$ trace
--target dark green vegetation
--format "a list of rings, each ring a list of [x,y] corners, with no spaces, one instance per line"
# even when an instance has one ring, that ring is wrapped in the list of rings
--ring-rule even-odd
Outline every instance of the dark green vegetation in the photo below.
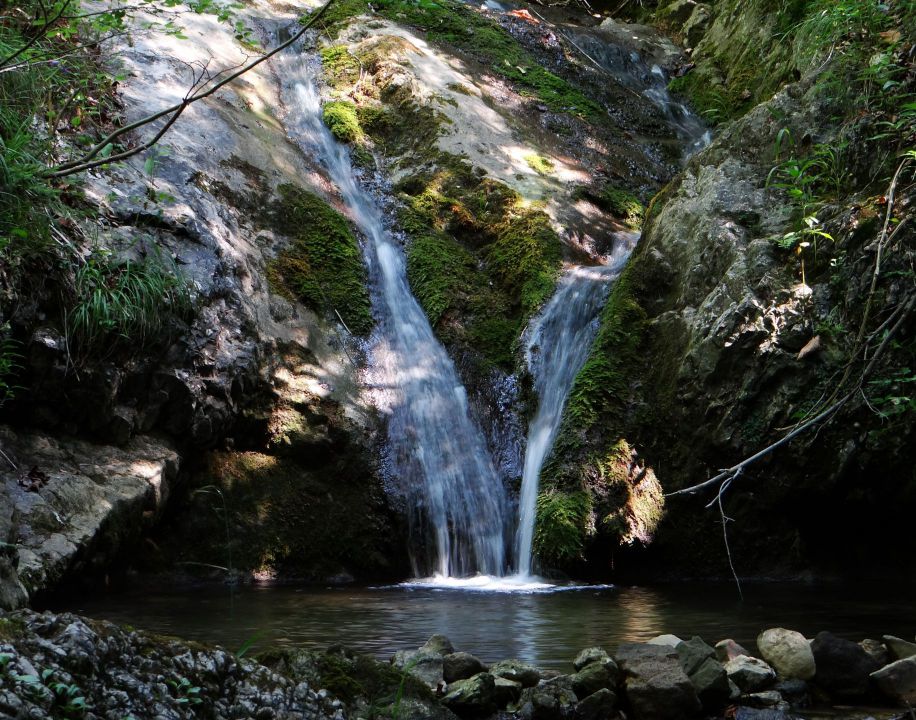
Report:
[[[471,7],[457,0],[382,0],[371,4],[375,14],[398,23],[406,24],[425,31],[428,40],[449,45],[485,63],[491,71],[515,84],[521,93],[536,98],[555,111],[566,112],[595,120],[603,120],[604,111],[567,82],[542,67],[507,31],[492,20],[482,16]],[[328,32],[332,37],[355,16],[369,13],[368,0],[336,0],[324,17]]]
[[[524,322],[552,294],[561,259],[560,242],[544,212],[525,205],[516,193],[501,183],[478,177],[469,165],[459,159],[440,154],[436,171],[413,175],[398,185],[405,206],[401,213],[401,224],[412,239],[408,251],[408,278],[433,327],[446,342],[465,344],[477,350],[489,361],[510,370],[514,364],[514,344]]]
[[[359,139],[362,133],[355,104],[342,101],[334,101],[323,104],[323,120],[337,140],[346,143],[350,143]]]
[[[833,421],[744,470],[727,513],[737,521],[731,531],[732,551],[746,571],[767,567],[785,572],[811,562],[848,566],[874,563],[877,539],[890,533],[901,543],[911,542],[876,518],[902,518],[912,512],[916,481],[902,444],[913,433],[913,372],[916,356],[913,328],[913,193],[916,163],[916,72],[912,63],[916,14],[915,2],[723,2],[715,2],[712,26],[693,54],[697,67],[675,83],[710,119],[723,122],[720,139],[650,204],[643,237],[605,307],[597,340],[570,396],[556,449],[543,474],[542,555],[552,561],[551,546],[573,548],[570,522],[578,522],[579,539],[593,537],[598,513],[587,513],[577,497],[588,489],[620,437],[639,444],[668,490],[696,484],[752,454],[835,405]],[[720,571],[728,572],[718,523],[697,523],[698,508],[679,499],[660,528],[658,554],[681,573],[708,573],[718,557]],[[734,336],[713,334],[709,319],[750,297],[773,313],[791,307],[799,319],[771,330],[764,321],[735,320]],[[768,100],[785,82],[797,80],[786,92]],[[853,523],[861,528],[853,540],[845,532]],[[709,311],[705,326],[691,313]],[[712,200],[708,186],[722,195]]]
[[[619,187],[609,184],[605,184],[597,188],[583,187],[577,188],[573,198],[587,200],[613,216],[629,227],[635,229],[640,229],[644,220],[645,208],[638,198],[632,193]]]
[[[365,335],[370,331],[373,323],[366,281],[366,273],[358,243],[345,218],[315,194],[291,185],[278,187],[279,199],[271,209],[271,222],[277,230],[293,239],[292,244],[281,252],[268,268],[268,277],[280,291],[290,293],[309,307],[328,314],[338,311],[350,330],[357,335]]]

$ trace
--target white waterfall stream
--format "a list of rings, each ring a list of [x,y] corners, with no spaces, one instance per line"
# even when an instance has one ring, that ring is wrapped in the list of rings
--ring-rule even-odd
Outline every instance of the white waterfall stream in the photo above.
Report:
[[[597,327],[597,319],[612,282],[620,273],[638,235],[621,233],[609,264],[601,266],[577,266],[566,271],[559,281],[556,292],[532,325],[528,333],[525,350],[528,367],[533,377],[538,399],[538,407],[530,422],[519,505],[519,517],[516,539],[517,573],[523,577],[530,576],[532,569],[532,550],[540,472],[553,444],[562,419],[563,409],[576,376],[587,359]]]
[[[511,507],[506,492],[493,467],[481,431],[469,416],[466,395],[450,357],[435,337],[424,312],[409,290],[403,251],[387,227],[383,213],[375,198],[359,184],[348,150],[334,139],[321,120],[321,104],[307,53],[285,57],[283,71],[288,133],[305,151],[319,158],[340,194],[350,216],[367,240],[364,250],[373,283],[373,305],[379,327],[373,338],[372,365],[386,391],[390,469],[409,493],[411,534],[423,539],[414,558],[415,573],[463,578],[478,573],[500,576],[506,572]]]

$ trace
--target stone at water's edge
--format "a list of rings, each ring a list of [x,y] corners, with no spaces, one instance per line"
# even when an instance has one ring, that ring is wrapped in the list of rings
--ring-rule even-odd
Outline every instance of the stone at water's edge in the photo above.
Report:
[[[576,716],[577,720],[603,720],[611,716],[617,704],[617,697],[615,693],[608,689],[602,689],[583,699],[579,702],[576,708]]]
[[[450,683],[460,680],[467,679],[487,669],[481,661],[476,657],[469,653],[463,652],[454,652],[443,656],[443,678],[446,683]]]
[[[101,571],[139,540],[142,532],[156,520],[168,497],[170,484],[178,473],[178,455],[166,442],[145,437],[135,437],[122,447],[98,445],[84,441],[55,437],[39,432],[22,432],[0,425],[0,446],[17,468],[4,461],[0,468],[0,532],[13,537],[19,559],[0,564],[0,598],[8,607],[23,602],[28,594],[52,588],[67,577],[79,571],[89,576],[93,571]]]
[[[602,689],[613,689],[615,686],[614,680],[604,665],[596,662],[588,665],[573,675],[569,676],[573,690],[578,697],[583,698],[593,694]]]
[[[797,679],[808,680],[815,676],[815,659],[810,645],[807,639],[800,633],[782,628],[773,628],[765,631],[758,636],[757,644],[762,656],[777,672],[783,679]]]
[[[909,706],[916,705],[916,657],[909,657],[890,664],[871,674],[871,678],[884,695],[901,705]]]
[[[496,689],[494,676],[488,673],[479,673],[471,678],[454,682],[449,687],[447,694],[443,697],[441,702],[452,711],[461,716],[478,717],[488,715],[496,710]]]
[[[880,665],[857,643],[844,639],[825,631],[818,633],[811,645],[817,671],[813,681],[832,697],[847,699],[861,698],[869,692],[869,675],[879,669]]]
[[[694,636],[691,640],[680,643],[677,647],[681,667],[687,675],[695,689],[699,699],[705,709],[714,711],[723,707],[731,697],[731,690],[726,672],[721,663],[715,659],[715,650],[707,644],[699,636]]]
[[[619,665],[624,674],[626,698],[636,720],[679,720],[692,717],[702,708],[692,683],[681,667],[677,650],[667,645],[628,643],[618,647],[616,657]]]
[[[894,636],[888,635],[883,635],[882,640],[896,660],[904,659],[916,655],[916,644]]]
[[[519,704],[518,716],[523,720],[559,720],[570,716],[578,698],[571,686],[568,676],[561,676],[543,682],[536,686],[523,691]]]
[[[527,688],[537,685],[541,678],[541,674],[540,670],[532,665],[523,662],[519,660],[511,659],[498,662],[490,666],[490,673],[496,676],[512,681],[520,683],[522,687]]]
[[[864,639],[859,644],[868,656],[876,663],[877,667],[882,667],[891,663],[894,659],[886,645],[879,641],[872,639]]]
[[[749,655],[748,651],[732,639],[726,639],[718,642],[715,646],[716,657],[720,662],[725,663],[742,655]]]
[[[748,656],[742,655],[727,662],[725,668],[729,679],[733,682],[745,693],[752,693],[765,690],[775,682],[776,674],[773,669],[762,660]]]

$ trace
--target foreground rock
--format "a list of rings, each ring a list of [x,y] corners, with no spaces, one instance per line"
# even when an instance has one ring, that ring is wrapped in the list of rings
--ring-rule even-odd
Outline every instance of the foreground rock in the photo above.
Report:
[[[170,485],[178,473],[178,455],[167,442],[146,437],[134,437],[122,447],[99,445],[79,440],[53,437],[39,432],[22,432],[0,425],[0,446],[8,457],[0,467],[0,540],[16,546],[16,553],[9,558],[5,569],[0,563],[0,607],[22,606],[29,595],[54,586],[69,574],[101,572],[140,539],[141,533],[155,522],[168,497]]]
[[[621,645],[618,649],[616,658],[624,675],[626,697],[634,717],[640,720],[677,720],[691,717],[699,711],[701,706],[694,687],[681,667],[677,650],[666,644],[642,644],[633,643]]]
[[[761,633],[757,640],[757,644],[763,657],[783,679],[795,679],[808,680],[815,676],[815,659],[807,639],[800,633],[782,628],[772,628]]]
[[[869,675],[879,669],[879,664],[858,644],[827,632],[820,632],[815,638],[811,646],[817,669],[814,681],[832,697],[847,699],[854,699],[864,697],[870,689]]]
[[[220,648],[206,648],[176,640],[123,629],[109,623],[90,621],[69,614],[53,615],[22,611],[0,618],[0,654],[5,672],[0,673],[0,716],[23,718],[70,717],[103,718],[157,718],[172,720],[201,717],[216,718],[284,718],[288,720],[343,720],[346,716],[341,703],[303,680],[295,681],[253,661],[239,658]]]
[[[916,704],[916,657],[909,657],[890,664],[871,674],[871,678],[884,695],[900,705],[909,707]]]
[[[725,668],[729,680],[735,683],[743,693],[756,693],[767,689],[776,681],[776,674],[773,669],[762,660],[747,656],[741,655],[726,663]]]

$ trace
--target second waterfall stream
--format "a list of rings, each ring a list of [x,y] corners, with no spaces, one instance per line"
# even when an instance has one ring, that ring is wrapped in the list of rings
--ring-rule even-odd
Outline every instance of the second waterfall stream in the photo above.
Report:
[[[466,392],[451,359],[435,336],[426,316],[409,289],[404,254],[376,197],[360,183],[347,148],[336,141],[322,121],[321,102],[316,83],[317,65],[307,52],[292,53],[280,60],[287,133],[305,152],[319,160],[366,241],[364,251],[372,286],[373,310],[379,324],[370,343],[373,383],[383,400],[379,403],[387,414],[389,473],[398,480],[408,501],[415,576],[432,578],[438,584],[488,588],[525,589],[544,587],[532,574],[531,552],[538,474],[555,436],[567,393],[587,356],[601,304],[622,260],[609,266],[572,268],[561,277],[556,294],[528,331],[527,355],[541,402],[530,426],[522,492],[518,514],[495,470],[482,433],[469,414]],[[619,248],[630,248],[629,241],[618,244]]]

